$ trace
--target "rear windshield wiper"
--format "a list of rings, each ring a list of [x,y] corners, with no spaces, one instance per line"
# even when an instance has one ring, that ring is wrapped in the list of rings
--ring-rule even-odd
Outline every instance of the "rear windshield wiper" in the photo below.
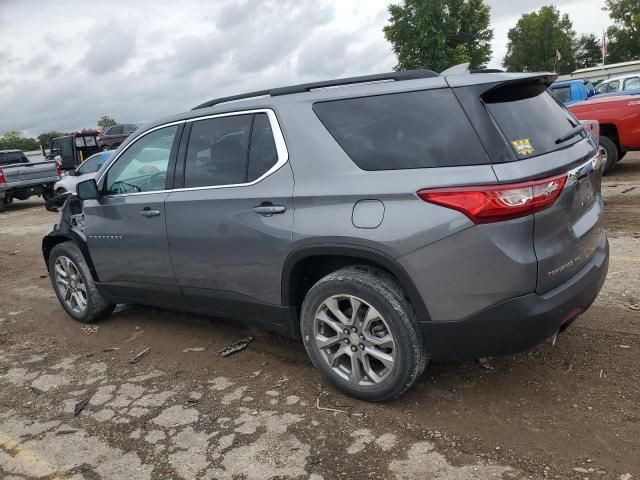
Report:
[[[554,143],[559,144],[568,140],[574,137],[582,131],[584,130],[585,126],[581,124],[575,127],[566,134],[558,138]]]

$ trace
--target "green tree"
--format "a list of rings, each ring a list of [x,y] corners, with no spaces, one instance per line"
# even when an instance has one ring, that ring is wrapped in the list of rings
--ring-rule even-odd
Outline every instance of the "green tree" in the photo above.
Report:
[[[490,8],[481,0],[406,0],[401,4],[391,4],[388,8],[390,16],[388,25],[383,28],[385,37],[392,45],[398,60],[396,70],[428,68],[439,72],[459,63],[470,62],[472,69],[483,67],[490,59],[492,54],[491,45],[493,30],[489,28],[490,16]]]
[[[50,132],[45,132],[37,136],[37,138],[40,145],[45,148],[49,148],[52,139],[66,135],[68,134],[63,132],[57,131],[48,131]]]
[[[515,27],[509,30],[508,37],[507,53],[503,62],[504,67],[510,71],[551,71],[555,70],[560,73],[568,73],[574,70],[576,65],[574,55],[575,32],[573,30],[572,23],[567,14],[561,15],[555,6],[543,6],[539,11],[522,15]],[[556,52],[560,52],[561,58],[556,61]]]
[[[39,146],[38,141],[33,138],[29,138],[24,136],[22,132],[16,131],[9,131],[4,134],[0,139],[0,149],[17,149],[25,151],[39,150]]]
[[[601,41],[593,34],[586,35],[582,34],[577,40],[575,46],[575,60],[578,68],[587,68],[596,66],[602,63],[602,54]]]
[[[100,118],[97,123],[97,127],[104,129],[114,125],[117,125],[117,123],[114,119],[110,117],[105,115]]]
[[[636,60],[640,60],[640,2],[637,0],[606,0],[606,6],[605,10],[609,10],[609,15],[615,24],[608,29],[607,34],[609,43],[608,50],[607,62],[612,63]]]

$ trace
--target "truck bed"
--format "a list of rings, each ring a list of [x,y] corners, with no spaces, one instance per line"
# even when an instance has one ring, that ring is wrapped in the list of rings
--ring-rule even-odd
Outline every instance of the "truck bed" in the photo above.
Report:
[[[5,183],[0,185],[0,189],[7,188],[27,186],[33,184],[48,183],[57,181],[59,179],[57,167],[54,161],[42,161],[44,162],[26,163],[0,166],[4,176]]]

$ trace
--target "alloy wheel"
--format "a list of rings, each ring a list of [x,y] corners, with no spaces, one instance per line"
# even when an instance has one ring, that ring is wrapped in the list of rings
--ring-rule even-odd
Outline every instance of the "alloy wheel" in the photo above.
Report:
[[[396,347],[394,338],[383,316],[372,306],[363,300],[351,295],[335,295],[322,302],[315,315],[314,322],[314,340],[323,358],[335,374],[354,385],[363,386],[382,384],[392,372],[396,361]]]
[[[65,256],[61,256],[56,259],[54,266],[54,277],[56,287],[65,305],[71,310],[79,314],[83,314],[87,307],[88,298],[87,295],[87,289],[83,278],[74,262]]]

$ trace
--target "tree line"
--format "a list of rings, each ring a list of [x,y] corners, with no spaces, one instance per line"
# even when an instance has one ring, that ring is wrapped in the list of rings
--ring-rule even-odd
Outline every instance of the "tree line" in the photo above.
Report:
[[[490,25],[490,7],[482,0],[406,0],[401,4],[391,4],[388,8],[390,16],[388,25],[383,28],[385,37],[389,40],[398,59],[397,70],[427,68],[440,72],[453,65],[469,62],[472,69],[484,68],[492,56],[491,41],[494,35]],[[548,5],[530,13],[523,14],[516,24],[508,33],[507,53],[502,63],[506,71],[555,71],[561,74],[570,72],[578,68],[594,67],[602,63],[602,36],[595,33],[577,36],[569,16],[560,12],[554,5]],[[604,10],[608,12],[613,24],[605,33],[607,48],[606,63],[615,63],[640,59],[640,2],[636,0],[605,0]]]
[[[50,131],[42,133],[35,138],[27,137],[20,131],[9,131],[0,136],[0,150],[18,149],[24,151],[31,151],[49,148],[52,139],[63,136],[73,134],[70,132],[54,131]],[[110,116],[102,116],[97,123],[97,127],[103,130],[118,123]]]

